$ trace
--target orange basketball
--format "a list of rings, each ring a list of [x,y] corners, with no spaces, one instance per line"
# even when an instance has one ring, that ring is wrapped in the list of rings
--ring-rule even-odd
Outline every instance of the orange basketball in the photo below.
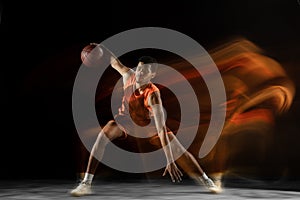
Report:
[[[83,48],[81,52],[81,59],[84,65],[88,66],[89,67],[93,67],[98,66],[101,62],[102,57],[103,55],[103,51],[99,44],[95,43],[90,43]]]

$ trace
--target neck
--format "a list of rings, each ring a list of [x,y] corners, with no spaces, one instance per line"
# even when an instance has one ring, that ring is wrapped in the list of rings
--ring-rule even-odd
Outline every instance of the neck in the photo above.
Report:
[[[142,83],[136,83],[136,89],[142,90],[151,82],[144,82]]]
[[[149,82],[147,83],[140,84],[142,83],[138,84],[137,82],[136,87],[136,91],[140,94],[142,94],[143,93],[145,88],[148,86]]]

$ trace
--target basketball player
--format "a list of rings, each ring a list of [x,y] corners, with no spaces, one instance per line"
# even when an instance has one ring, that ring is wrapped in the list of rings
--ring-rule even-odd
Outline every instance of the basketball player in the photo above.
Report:
[[[167,161],[167,165],[163,174],[163,177],[168,173],[173,182],[182,180],[182,173],[178,166],[188,174],[197,183],[205,185],[211,193],[218,193],[222,190],[215,185],[213,181],[207,176],[191,153],[184,148],[173,133],[167,129],[165,122],[165,118],[159,89],[150,80],[155,77],[156,73],[157,63],[155,59],[148,56],[144,56],[140,58],[135,71],[123,65],[117,57],[102,45],[101,46],[105,53],[109,55],[110,59],[110,63],[113,68],[119,72],[123,79],[124,89],[124,95],[119,113],[117,117],[107,123],[98,135],[91,152],[84,178],[78,186],[69,193],[73,196],[80,196],[87,195],[92,193],[91,186],[96,169],[104,153],[105,148],[108,142],[117,139],[122,139],[125,143],[127,135],[134,129],[133,127],[137,125],[142,127],[154,121],[154,126],[156,135],[149,138],[149,141],[157,139],[159,141],[155,143],[158,149],[162,147]],[[174,157],[178,158],[176,161]]]

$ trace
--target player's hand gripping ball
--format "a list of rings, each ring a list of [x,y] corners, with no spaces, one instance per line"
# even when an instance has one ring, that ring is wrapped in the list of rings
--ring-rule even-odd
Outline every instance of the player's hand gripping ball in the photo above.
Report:
[[[99,44],[95,43],[90,43],[83,48],[81,52],[81,59],[84,65],[88,67],[97,67],[101,62],[103,55],[103,51]]]

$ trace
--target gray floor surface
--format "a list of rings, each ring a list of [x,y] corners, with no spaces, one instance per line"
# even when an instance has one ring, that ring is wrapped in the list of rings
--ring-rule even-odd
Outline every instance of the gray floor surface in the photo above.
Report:
[[[18,199],[22,200],[29,199],[62,199],[60,200],[69,199],[106,199],[104,200],[113,199],[120,200],[135,199],[152,200],[164,199],[181,200],[186,199],[190,200],[197,199],[261,199],[300,199],[300,192],[298,189],[298,182],[286,187],[280,187],[280,184],[269,185],[269,188],[260,182],[242,183],[236,182],[231,184],[227,182],[224,186],[224,191],[220,194],[211,194],[202,186],[200,186],[188,181],[184,183],[173,183],[159,180],[143,181],[118,182],[116,181],[95,181],[93,185],[93,194],[88,196],[80,197],[73,197],[69,195],[69,191],[77,185],[74,181],[66,180],[17,180],[3,181],[0,181],[0,199]]]

